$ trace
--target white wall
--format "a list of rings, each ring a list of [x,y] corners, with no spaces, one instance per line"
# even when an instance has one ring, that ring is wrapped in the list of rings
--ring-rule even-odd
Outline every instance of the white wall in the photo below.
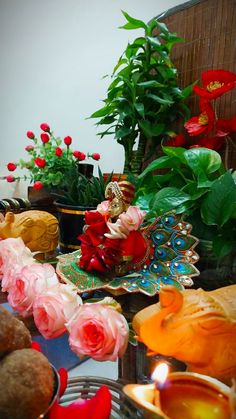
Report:
[[[38,134],[40,122],[48,122],[57,136],[71,135],[74,141],[74,148],[87,152],[99,152],[102,157],[99,165],[103,171],[123,171],[123,149],[109,136],[101,140],[96,134],[95,120],[85,120],[88,116],[102,106],[101,100],[105,97],[108,80],[101,77],[106,74],[110,74],[119,57],[125,48],[128,41],[138,36],[138,32],[119,29],[117,28],[126,22],[120,10],[125,10],[132,16],[147,21],[158,14],[184,1],[178,0],[84,0],[0,0],[0,90],[1,94],[0,107],[0,176],[7,174],[6,163],[26,157],[25,146],[29,143],[25,134],[28,129]],[[14,186],[0,180],[0,197],[6,197],[14,192]],[[22,193],[27,189],[24,185],[18,193]]]

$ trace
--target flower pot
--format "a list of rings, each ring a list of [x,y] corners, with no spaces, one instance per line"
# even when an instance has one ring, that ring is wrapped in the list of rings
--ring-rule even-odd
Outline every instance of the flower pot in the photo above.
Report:
[[[74,251],[80,248],[80,240],[79,242],[78,237],[82,232],[84,224],[84,215],[86,210],[91,210],[96,208],[92,207],[88,208],[79,206],[73,206],[59,203],[56,200],[55,205],[58,213],[59,229],[59,248],[62,253],[69,253]]]
[[[86,177],[91,178],[93,176],[93,172],[94,166],[93,164],[85,163],[78,163],[77,165],[79,173],[80,173]]]
[[[39,190],[34,189],[33,186],[28,186],[28,200],[30,201],[31,205],[31,209],[46,211],[55,215],[56,211],[57,212],[56,208],[54,204],[55,198],[51,193],[49,189],[45,188],[43,188]]]

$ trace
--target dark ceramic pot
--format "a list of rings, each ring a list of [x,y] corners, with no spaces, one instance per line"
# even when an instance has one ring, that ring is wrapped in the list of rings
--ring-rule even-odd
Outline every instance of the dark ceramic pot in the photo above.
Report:
[[[68,253],[76,250],[80,248],[80,241],[78,238],[79,235],[82,234],[84,223],[84,217],[85,211],[96,209],[93,207],[88,208],[79,206],[73,206],[59,203],[55,201],[55,205],[57,209],[58,214],[59,228],[59,244],[60,252],[64,253]]]

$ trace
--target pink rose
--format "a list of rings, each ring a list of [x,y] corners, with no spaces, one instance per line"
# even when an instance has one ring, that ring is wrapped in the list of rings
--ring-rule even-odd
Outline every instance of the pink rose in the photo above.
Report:
[[[20,238],[9,238],[0,241],[0,268],[2,279],[2,292],[8,291],[14,284],[15,276],[16,272],[19,272],[23,266],[28,265],[35,263],[35,260],[31,252],[25,245],[22,239]]]
[[[99,204],[97,206],[97,210],[100,214],[104,215],[108,215],[109,213],[110,201],[108,200],[104,200],[106,201],[103,201]]]
[[[35,323],[42,336],[47,339],[55,338],[63,334],[66,330],[65,324],[74,314],[78,306],[83,302],[72,285],[58,283],[57,285],[49,288],[44,292],[36,296],[33,305],[33,314]]]
[[[54,269],[51,265],[47,264],[43,264],[35,263],[35,264],[24,266],[19,272],[15,273],[14,285],[9,290],[8,297],[8,301],[12,308],[19,312],[24,317],[31,315],[33,311],[33,302],[37,294],[41,293],[50,287],[58,283],[58,279]]]
[[[129,207],[125,213],[120,214],[119,218],[121,222],[122,225],[129,231],[138,230],[143,221],[146,214],[146,212],[139,209],[139,207],[133,206],[129,206]]]
[[[106,361],[104,360],[116,361],[118,357],[122,357],[126,349],[128,342],[128,336],[129,330],[127,322],[123,315],[108,306],[100,304],[85,304],[78,308],[76,313],[72,319],[66,325],[69,332],[69,342],[72,350],[79,356],[84,355],[89,356],[98,361]]]

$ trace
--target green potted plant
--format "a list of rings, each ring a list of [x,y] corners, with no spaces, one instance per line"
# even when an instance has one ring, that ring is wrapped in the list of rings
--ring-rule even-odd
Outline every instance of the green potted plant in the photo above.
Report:
[[[188,116],[188,108],[184,102],[191,92],[191,85],[183,90],[178,86],[177,75],[177,70],[171,60],[171,50],[176,43],[183,41],[175,33],[171,33],[165,24],[154,19],[148,23],[133,18],[123,11],[124,16],[128,22],[122,28],[129,30],[134,29],[143,29],[144,33],[127,46],[115,67],[111,77],[111,83],[108,87],[107,95],[104,101],[105,105],[90,116],[98,119],[97,126],[107,127],[98,133],[102,138],[106,135],[113,135],[119,144],[123,145],[125,157],[124,173],[130,172],[134,174],[140,173],[148,144],[150,148],[149,152],[145,157],[147,158],[155,153],[158,146],[164,137],[171,135],[171,125],[181,118]]]
[[[29,156],[28,160],[20,159],[18,163],[13,162],[9,162],[7,166],[11,173],[4,178],[9,182],[13,182],[22,177],[15,174],[16,168],[25,169],[29,172],[22,178],[27,179],[29,178],[33,185],[30,189],[30,197],[33,197],[33,204],[37,200],[31,192],[40,193],[41,202],[49,202],[44,192],[41,196],[42,191],[46,190],[50,194],[49,198],[51,203],[55,200],[55,205],[52,212],[56,212],[59,219],[60,235],[60,245],[61,251],[65,251],[72,250],[79,247],[78,235],[82,232],[84,214],[85,210],[95,208],[99,203],[105,199],[105,192],[106,182],[104,182],[100,168],[98,177],[93,176],[93,165],[84,163],[86,158],[86,154],[78,150],[72,150],[71,146],[72,140],[71,136],[66,136],[63,140],[55,136],[48,124],[44,123],[40,125],[42,131],[38,139],[32,131],[27,131],[27,137],[33,142],[25,147]],[[87,154],[88,158],[98,161],[101,156],[97,153]],[[49,208],[45,205],[40,207],[34,205],[33,208],[46,210]],[[111,181],[108,177],[107,182]]]
[[[137,182],[137,191],[135,199],[135,204],[148,211],[147,217],[151,219],[159,215],[174,209],[178,213],[184,213],[186,218],[193,226],[192,234],[198,237],[203,244],[212,244],[213,255],[219,260],[233,253],[236,243],[236,174],[231,170],[226,170],[221,157],[216,151],[206,148],[195,148],[187,149],[180,147],[162,147],[164,155],[153,161],[140,175]]]

